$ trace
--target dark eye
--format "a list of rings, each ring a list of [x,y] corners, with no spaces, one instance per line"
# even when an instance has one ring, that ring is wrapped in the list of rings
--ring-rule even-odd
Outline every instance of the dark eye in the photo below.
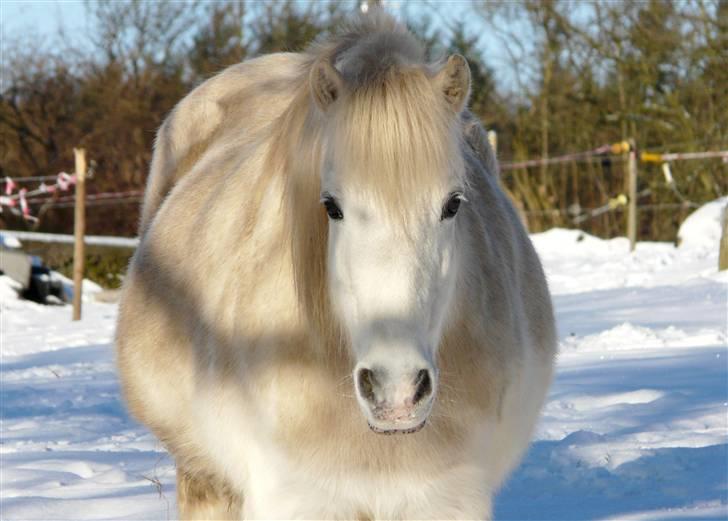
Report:
[[[441,220],[450,219],[454,217],[457,213],[460,207],[461,202],[463,197],[461,193],[452,193],[449,197],[442,210]]]
[[[338,205],[336,199],[332,196],[328,195],[324,197],[323,202],[327,213],[329,217],[333,220],[343,220],[343,213]]]

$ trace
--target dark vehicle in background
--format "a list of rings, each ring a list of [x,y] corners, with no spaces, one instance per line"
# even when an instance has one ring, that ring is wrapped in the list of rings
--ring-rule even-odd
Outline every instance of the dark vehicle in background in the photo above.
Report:
[[[21,248],[20,242],[14,237],[0,232],[0,274],[8,276],[20,284],[21,288],[20,294],[24,298],[41,303],[67,302],[62,279],[55,274],[51,269],[44,265],[39,257],[26,254]]]

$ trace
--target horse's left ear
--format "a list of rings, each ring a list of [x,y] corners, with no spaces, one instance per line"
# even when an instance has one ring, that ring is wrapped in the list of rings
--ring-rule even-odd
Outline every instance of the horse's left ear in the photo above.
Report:
[[[464,108],[467,102],[469,96],[471,79],[469,67],[465,58],[457,53],[449,56],[444,66],[436,75],[434,79],[435,83],[441,90],[448,104],[456,113],[460,113]]]

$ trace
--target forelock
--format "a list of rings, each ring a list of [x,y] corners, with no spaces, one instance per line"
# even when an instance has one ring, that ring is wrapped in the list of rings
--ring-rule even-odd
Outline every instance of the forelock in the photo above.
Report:
[[[332,116],[325,141],[328,157],[339,181],[371,194],[391,210],[414,205],[420,200],[430,200],[433,193],[439,194],[450,185],[457,183],[462,179],[464,169],[461,154],[459,120],[449,111],[428,77],[425,68],[418,66],[393,66],[349,90]]]

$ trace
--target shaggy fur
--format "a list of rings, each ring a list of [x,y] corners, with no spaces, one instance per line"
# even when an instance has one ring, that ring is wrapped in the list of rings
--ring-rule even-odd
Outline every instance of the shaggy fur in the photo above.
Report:
[[[346,33],[301,54],[274,54],[236,65],[201,85],[180,102],[159,130],[143,211],[140,243],[124,284],[116,338],[121,379],[130,410],[158,436],[177,461],[179,510],[182,518],[434,519],[491,517],[491,497],[527,446],[551,377],[556,338],[550,300],[541,266],[519,219],[498,185],[496,161],[478,122],[465,110],[461,57],[434,65],[424,63],[421,44],[385,15],[366,17]],[[387,437],[370,432],[353,396],[351,350],[330,306],[327,282],[327,217],[320,203],[321,177],[331,161],[353,165],[341,178],[377,199],[406,228],[407,212],[419,199],[456,179],[466,187],[467,202],[458,215],[458,242],[463,265],[439,350],[440,384],[429,425],[416,434]]]

